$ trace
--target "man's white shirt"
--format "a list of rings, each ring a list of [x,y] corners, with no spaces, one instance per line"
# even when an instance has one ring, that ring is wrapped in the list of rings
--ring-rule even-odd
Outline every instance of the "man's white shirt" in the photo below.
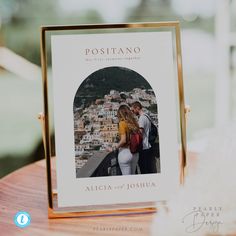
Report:
[[[139,127],[143,129],[143,150],[145,150],[151,148],[151,146],[148,140],[149,134],[151,127],[151,123],[147,117],[147,116],[143,114],[141,115],[140,116],[138,122],[139,123]]]

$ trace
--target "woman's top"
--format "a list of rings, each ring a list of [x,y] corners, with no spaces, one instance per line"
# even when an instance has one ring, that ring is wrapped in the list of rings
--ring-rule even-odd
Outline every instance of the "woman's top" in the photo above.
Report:
[[[129,129],[127,124],[126,121],[123,120],[119,122],[119,128],[118,133],[119,131],[119,135],[121,138],[121,135],[126,135],[126,143],[121,147],[125,147],[125,148],[129,147],[129,142],[127,141],[129,136]]]

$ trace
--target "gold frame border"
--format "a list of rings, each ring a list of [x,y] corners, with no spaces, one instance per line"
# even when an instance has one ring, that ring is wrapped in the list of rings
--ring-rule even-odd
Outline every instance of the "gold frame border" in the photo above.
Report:
[[[151,207],[147,208],[127,209],[98,211],[78,212],[64,212],[54,211],[53,206],[53,195],[55,195],[52,189],[51,162],[51,147],[49,123],[48,91],[47,64],[46,36],[46,32],[51,31],[80,30],[110,29],[141,29],[164,28],[171,28],[175,30],[176,48],[176,54],[178,77],[179,106],[180,120],[181,144],[180,167],[180,184],[184,183],[185,172],[187,153],[186,126],[186,113],[190,111],[185,107],[183,79],[182,60],[181,48],[180,29],[180,25],[179,21],[170,21],[166,22],[129,23],[115,24],[96,24],[74,25],[51,25],[41,26],[40,44],[41,60],[42,71],[43,87],[44,109],[44,113],[38,116],[42,123],[43,136],[45,155],[46,161],[47,179],[48,201],[48,217],[51,218],[78,217],[114,215],[132,214],[149,213],[155,212],[156,208]]]

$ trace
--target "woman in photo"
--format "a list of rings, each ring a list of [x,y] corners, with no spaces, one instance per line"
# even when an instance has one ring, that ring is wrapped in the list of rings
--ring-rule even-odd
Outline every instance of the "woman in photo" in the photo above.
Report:
[[[137,131],[139,130],[139,126],[133,114],[130,109],[127,105],[121,105],[118,110],[117,114],[119,121],[119,131],[118,129],[120,140],[116,147],[119,151],[118,156],[118,161],[121,169],[122,175],[130,175],[135,174],[137,166],[138,160],[138,153],[132,154],[130,150],[129,143],[129,139],[131,131]]]

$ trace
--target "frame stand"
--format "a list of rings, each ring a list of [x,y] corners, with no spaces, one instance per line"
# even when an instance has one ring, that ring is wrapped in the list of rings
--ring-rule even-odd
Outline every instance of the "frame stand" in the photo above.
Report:
[[[58,195],[57,190],[53,190],[52,164],[55,160],[53,157],[51,137],[50,138],[49,105],[49,89],[47,66],[48,68],[48,57],[47,42],[50,36],[49,33],[52,35],[66,31],[79,31],[81,32],[89,30],[91,32],[96,32],[95,30],[102,32],[107,32],[107,30],[115,30],[115,29],[127,32],[128,28],[132,32],[145,32],[148,28],[151,32],[157,30],[161,30],[164,28],[168,28],[171,33],[172,46],[175,54],[178,85],[179,116],[180,122],[181,147],[179,151],[179,170],[174,177],[176,188],[178,183],[184,184],[186,163],[187,159],[186,123],[187,115],[191,108],[185,106],[182,65],[180,33],[181,34],[179,21],[168,21],[166,22],[133,23],[115,24],[67,25],[62,25],[56,26],[50,25],[41,27],[41,40],[40,40],[42,76],[44,105],[44,112],[39,114],[38,118],[41,122],[44,148],[46,161],[48,200],[48,218],[76,217],[101,216],[113,215],[134,214],[143,214],[155,212],[158,207],[158,204],[165,204],[164,198],[159,198],[159,201],[155,202],[145,202],[131,203],[99,205],[75,207],[58,207],[57,200]],[[156,201],[155,198],[148,198],[153,200]],[[172,157],[168,153],[168,158]],[[89,204],[93,204],[91,200]],[[177,171],[178,166],[175,166]]]

